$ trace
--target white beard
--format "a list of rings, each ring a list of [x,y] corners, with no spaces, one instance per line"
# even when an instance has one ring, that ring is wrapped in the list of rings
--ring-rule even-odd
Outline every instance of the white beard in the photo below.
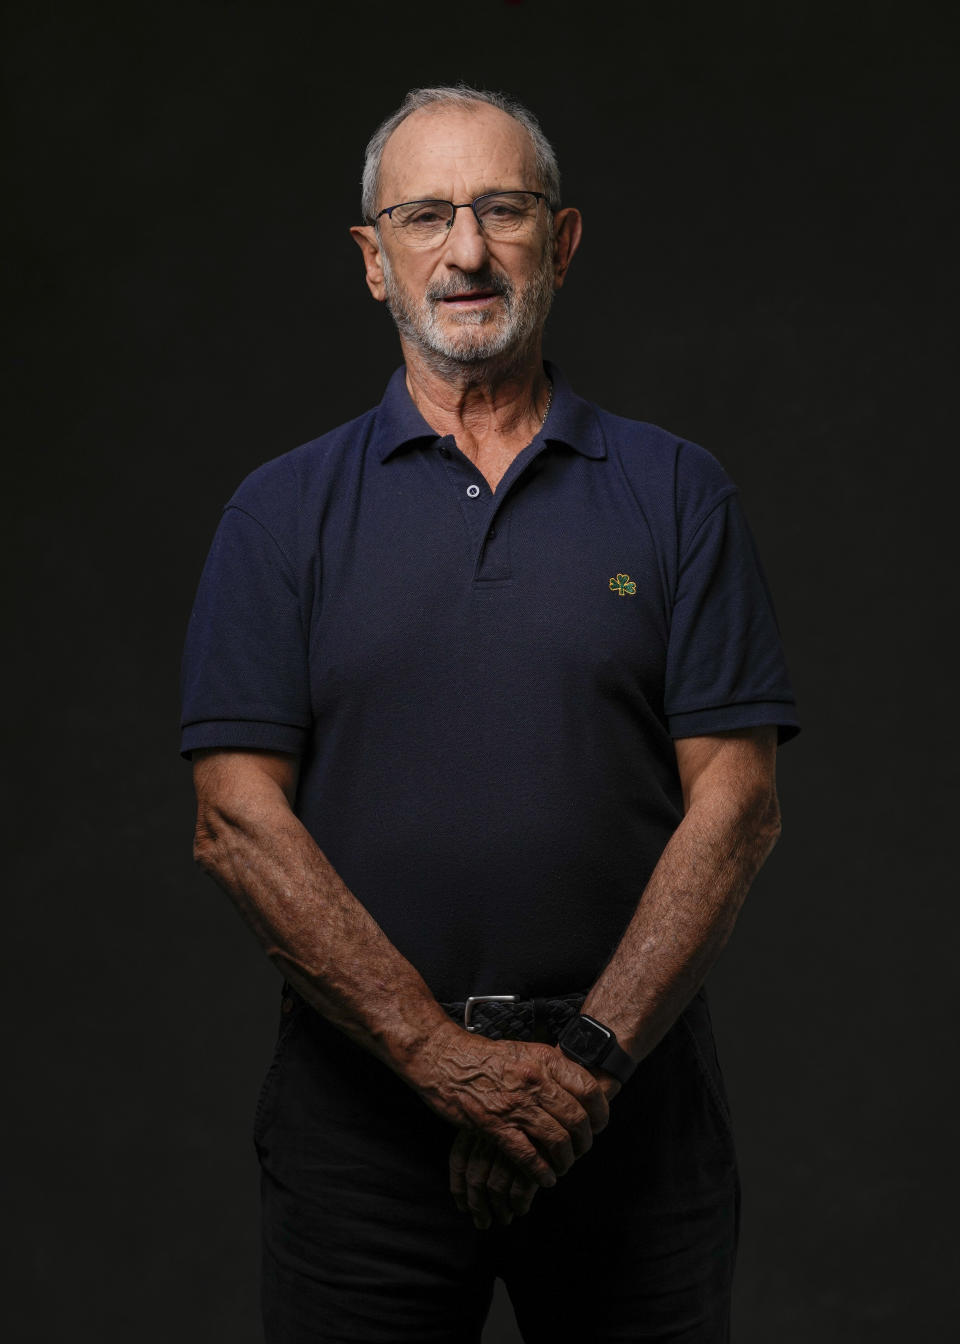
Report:
[[[519,291],[504,275],[492,273],[489,268],[451,283],[446,291],[434,285],[419,302],[414,301],[398,280],[383,249],[381,253],[387,306],[402,337],[416,346],[436,372],[463,374],[469,366],[520,362],[533,340],[539,337],[551,306],[554,294],[551,239],[547,239],[538,270]],[[461,292],[469,284],[496,290],[502,297],[502,310],[471,310],[447,315],[447,324],[452,315],[457,326],[453,331],[441,319],[439,306],[445,293]]]

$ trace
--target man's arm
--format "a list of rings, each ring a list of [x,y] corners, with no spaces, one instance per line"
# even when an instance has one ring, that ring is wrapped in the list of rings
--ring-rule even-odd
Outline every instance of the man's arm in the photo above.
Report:
[[[676,740],[675,746],[685,812],[648,881],[633,916],[615,950],[588,995],[581,1010],[613,1029],[622,1048],[639,1062],[654,1048],[693,997],[730,935],[748,889],[781,833],[775,782],[777,727],[762,726]],[[535,1191],[483,1138],[473,1141],[468,1133],[459,1133],[450,1152],[451,1190],[460,1209],[472,1212],[479,1226],[487,1226],[493,1214],[503,1221],[528,1209]],[[611,1075],[595,1071],[609,1100],[622,1085]]]
[[[747,892],[780,835],[780,815],[775,783],[777,727],[764,726],[676,740],[675,747],[685,809],[684,816],[659,859],[634,914],[615,951],[589,993],[581,1010],[612,1028],[621,1046],[638,1062],[651,1051],[691,1001],[729,937]]]
[[[541,1043],[497,1042],[467,1032],[452,1021],[418,973],[342,881],[292,810],[299,772],[296,756],[262,751],[210,750],[194,752],[194,775],[198,804],[194,852],[197,862],[230,895],[272,961],[315,1010],[393,1070],[445,1119],[491,1135],[534,1182],[551,1185],[592,1142],[592,1135],[606,1124],[609,1112],[602,1088],[587,1070]]]

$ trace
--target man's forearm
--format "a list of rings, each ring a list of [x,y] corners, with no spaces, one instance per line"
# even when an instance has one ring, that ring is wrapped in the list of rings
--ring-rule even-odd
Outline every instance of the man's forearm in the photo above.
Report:
[[[723,798],[706,801],[689,809],[668,843],[645,888],[637,908],[616,949],[588,994],[582,1010],[613,1029],[621,1046],[638,1062],[654,1048],[695,994],[731,932],[748,889],[780,834],[775,794],[731,803]]]
[[[289,809],[279,789],[267,782],[253,794],[200,809],[194,852],[198,863],[230,896],[276,966],[309,1004],[352,1039],[401,1075],[431,1035],[451,1021],[413,965],[394,946],[374,919],[347,888],[303,825]]]

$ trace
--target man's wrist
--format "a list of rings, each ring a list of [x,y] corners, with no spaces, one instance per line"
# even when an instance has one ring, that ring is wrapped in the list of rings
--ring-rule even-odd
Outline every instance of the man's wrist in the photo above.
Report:
[[[637,1064],[619,1042],[613,1029],[608,1023],[582,1011],[570,1019],[559,1034],[557,1044],[564,1054],[598,1077],[602,1074],[622,1084],[630,1078]]]
[[[435,1073],[438,1059],[465,1034],[459,1025],[444,1012],[442,1018],[433,1021],[404,1043],[404,1048],[397,1051],[390,1066],[407,1082],[416,1088],[426,1084]]]

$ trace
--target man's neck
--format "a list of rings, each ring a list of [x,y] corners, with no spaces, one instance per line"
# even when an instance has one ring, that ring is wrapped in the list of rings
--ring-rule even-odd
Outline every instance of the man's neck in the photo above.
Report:
[[[448,378],[431,368],[415,348],[402,341],[406,365],[406,383],[412,399],[425,420],[439,435],[453,435],[460,449],[487,475],[487,463],[499,477],[505,466],[538,433],[548,401],[551,386],[543,370],[541,349],[539,341],[523,362],[506,370],[493,364],[486,367],[465,367],[462,376]]]

